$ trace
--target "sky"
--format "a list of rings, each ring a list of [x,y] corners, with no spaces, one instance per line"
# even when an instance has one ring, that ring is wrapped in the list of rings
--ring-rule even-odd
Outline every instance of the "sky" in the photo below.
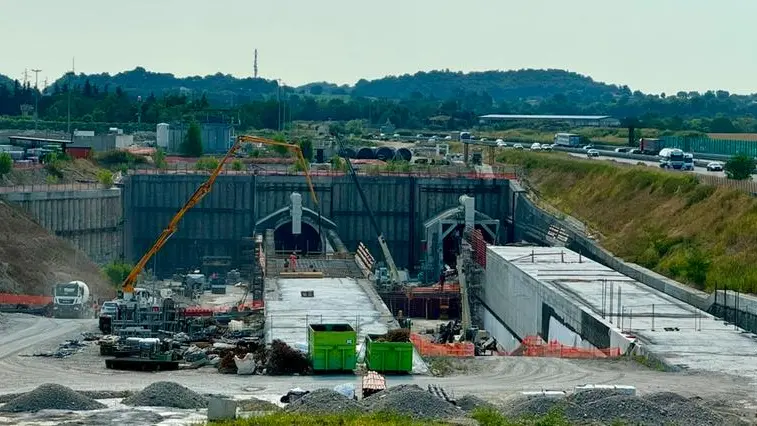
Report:
[[[51,82],[70,69],[74,57],[76,73],[115,73],[141,66],[151,71],[172,73],[178,76],[224,73],[242,77],[252,76],[254,48],[259,52],[259,76],[294,86],[317,81],[353,84],[361,78],[371,79],[435,69],[462,71],[552,68],[574,71],[608,83],[626,84],[635,90],[651,93],[720,89],[736,93],[757,93],[757,30],[752,22],[757,13],[757,0],[389,0],[377,1],[343,0],[64,0],[0,0],[0,73],[23,81],[24,69],[39,69],[40,86],[46,77]]]

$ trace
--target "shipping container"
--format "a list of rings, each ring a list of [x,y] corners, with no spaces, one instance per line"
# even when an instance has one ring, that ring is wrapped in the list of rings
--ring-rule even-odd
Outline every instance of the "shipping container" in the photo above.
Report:
[[[365,356],[365,361],[369,370],[385,373],[408,373],[412,371],[413,351],[413,344],[410,342],[395,342],[379,341],[380,335],[367,335],[365,342],[366,347]]]
[[[66,147],[66,153],[73,158],[85,159],[91,157],[92,149],[89,147]]]
[[[739,154],[745,154],[752,157],[757,157],[757,141],[729,139],[712,139],[708,137],[696,137],[692,138],[676,137],[664,137],[660,139],[662,147],[671,148],[677,148],[687,152],[705,154],[709,154],[731,156]]]
[[[348,324],[312,324],[308,326],[308,341],[309,355],[314,371],[318,372],[333,371],[351,371],[355,369],[357,356],[356,351],[356,346],[357,332]]]

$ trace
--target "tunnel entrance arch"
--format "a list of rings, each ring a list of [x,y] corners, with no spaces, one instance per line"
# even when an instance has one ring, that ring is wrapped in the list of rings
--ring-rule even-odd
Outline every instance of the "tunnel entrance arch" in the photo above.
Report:
[[[293,234],[293,220],[290,207],[284,207],[257,221],[255,227],[255,233],[263,233],[269,229],[274,230],[275,251],[296,251],[303,254],[311,253],[340,252],[347,251],[338,235],[336,223],[308,208],[302,208],[300,234]]]
[[[438,281],[442,268],[445,264],[453,268],[456,268],[456,258],[461,248],[461,242],[466,224],[466,209],[462,205],[442,212],[424,223],[425,237],[425,252],[424,275],[429,282]],[[497,244],[499,240],[499,220],[494,219],[483,213],[473,210],[468,218],[472,223],[474,229],[480,230],[487,244]]]

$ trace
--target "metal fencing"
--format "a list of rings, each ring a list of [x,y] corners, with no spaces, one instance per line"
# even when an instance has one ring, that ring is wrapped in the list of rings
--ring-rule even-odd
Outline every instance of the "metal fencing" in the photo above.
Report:
[[[67,183],[63,184],[38,184],[22,185],[4,186],[0,187],[0,194],[17,193],[42,192],[52,192],[73,191],[96,190],[103,189],[104,185],[97,183]]]
[[[750,180],[733,180],[725,177],[712,175],[700,174],[697,177],[701,183],[713,186],[719,186],[726,187],[743,191],[753,195],[757,195],[757,182]]]

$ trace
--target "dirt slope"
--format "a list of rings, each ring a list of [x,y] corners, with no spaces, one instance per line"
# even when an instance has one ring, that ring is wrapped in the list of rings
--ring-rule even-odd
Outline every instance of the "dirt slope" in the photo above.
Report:
[[[605,162],[572,159],[558,154],[517,153],[510,151],[502,154],[501,161],[524,166],[529,184],[538,191],[540,198],[560,210],[586,223],[592,231],[599,233],[601,244],[620,257],[647,267],[674,279],[708,290],[726,287],[739,291],[757,293],[757,209],[757,198],[736,190],[702,184],[692,174],[667,172],[648,167],[625,167]]]
[[[88,284],[92,293],[97,297],[111,297],[115,292],[96,264],[90,261],[82,252],[77,250],[67,242],[51,234],[20,209],[0,200],[0,292],[34,295],[51,295],[53,283],[80,280]]]

